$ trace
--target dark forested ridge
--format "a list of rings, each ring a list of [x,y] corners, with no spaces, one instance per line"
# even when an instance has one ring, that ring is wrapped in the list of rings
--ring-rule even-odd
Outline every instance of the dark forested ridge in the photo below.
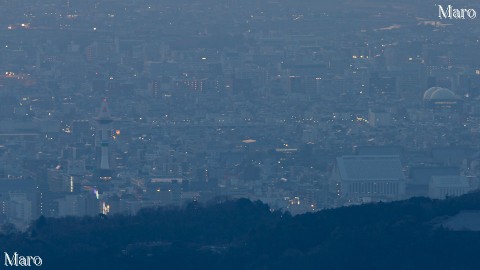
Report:
[[[145,209],[135,216],[120,216],[50,219],[41,218],[33,223],[28,232],[12,233],[0,235],[1,250],[10,253],[17,252],[22,255],[40,255],[43,260],[42,269],[477,269],[480,265],[477,254],[480,249],[480,232],[450,231],[439,225],[440,220],[465,210],[480,210],[480,193],[473,193],[457,198],[450,198],[442,201],[423,198],[415,198],[404,201],[348,207],[295,216],[276,211],[272,212],[267,205],[245,199],[202,205],[194,203],[180,209],[169,208]]]

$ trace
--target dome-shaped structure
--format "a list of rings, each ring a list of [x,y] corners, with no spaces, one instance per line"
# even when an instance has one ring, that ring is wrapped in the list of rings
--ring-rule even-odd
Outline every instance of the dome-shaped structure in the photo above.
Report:
[[[430,98],[433,92],[437,90],[437,89],[441,89],[441,87],[432,87],[425,91],[425,92],[423,96],[423,97],[424,102],[426,100],[430,100]]]
[[[430,87],[424,94],[423,99],[424,101],[443,100],[452,100],[457,99],[456,95],[453,92],[446,88],[438,87]]]
[[[462,101],[450,90],[446,88],[438,87],[431,87],[424,93],[423,98],[424,103],[426,108],[437,109],[458,109]]]

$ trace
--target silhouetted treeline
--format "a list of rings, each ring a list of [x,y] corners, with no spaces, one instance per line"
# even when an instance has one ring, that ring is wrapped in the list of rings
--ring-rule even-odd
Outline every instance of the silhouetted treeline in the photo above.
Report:
[[[449,198],[443,201],[418,198],[390,203],[381,203],[335,209],[295,216],[279,211],[273,211],[265,204],[244,199],[203,205],[192,203],[183,208],[143,209],[135,216],[104,216],[77,218],[46,219],[42,217],[34,222],[28,232],[12,232],[0,236],[2,250],[10,253],[17,252],[22,255],[38,255],[43,257],[43,269],[478,269],[480,262],[476,256],[480,248],[480,232],[450,231],[440,225],[442,219],[465,210],[480,210],[480,193],[473,193],[457,198]]]

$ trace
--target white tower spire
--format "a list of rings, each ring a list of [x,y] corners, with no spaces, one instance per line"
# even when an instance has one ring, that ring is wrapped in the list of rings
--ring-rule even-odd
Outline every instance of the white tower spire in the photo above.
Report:
[[[97,127],[100,133],[100,137],[99,139],[101,150],[99,169],[100,177],[105,178],[110,177],[111,170],[109,162],[109,142],[110,138],[109,131],[109,125],[113,122],[113,118],[111,116],[108,106],[107,100],[105,97],[102,102],[101,108],[98,116],[94,119],[97,123]]]

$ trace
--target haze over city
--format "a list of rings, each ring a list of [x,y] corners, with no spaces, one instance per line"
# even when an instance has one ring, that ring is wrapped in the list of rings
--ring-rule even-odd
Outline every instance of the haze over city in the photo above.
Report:
[[[422,222],[457,230],[479,231],[480,215],[469,199],[479,187],[480,159],[480,39],[479,17],[480,4],[473,1],[413,1],[207,0],[148,1],[144,0],[0,0],[0,226],[5,235],[25,233],[34,239],[45,223],[76,228],[68,219],[75,217],[93,226],[107,222],[130,224],[130,218],[154,215],[151,209],[177,209],[185,220],[193,219],[196,207],[205,213],[206,221],[214,213],[251,213],[270,225],[297,216],[300,220],[315,212],[322,222],[328,222],[361,205],[402,205],[400,212],[421,196],[435,210],[421,217]],[[139,254],[164,256],[168,240],[152,237],[152,241],[128,242],[114,255],[134,258]],[[191,250],[221,254],[242,245],[237,243],[219,245],[216,241]],[[254,247],[261,250],[261,234],[248,231]],[[254,267],[274,267],[260,256]],[[445,200],[459,200],[456,211]],[[220,258],[212,269],[227,267]],[[312,259],[296,269],[311,268]],[[251,269],[252,265],[239,264],[237,269]],[[322,219],[339,207],[331,219]],[[165,220],[178,220],[165,214]]]

